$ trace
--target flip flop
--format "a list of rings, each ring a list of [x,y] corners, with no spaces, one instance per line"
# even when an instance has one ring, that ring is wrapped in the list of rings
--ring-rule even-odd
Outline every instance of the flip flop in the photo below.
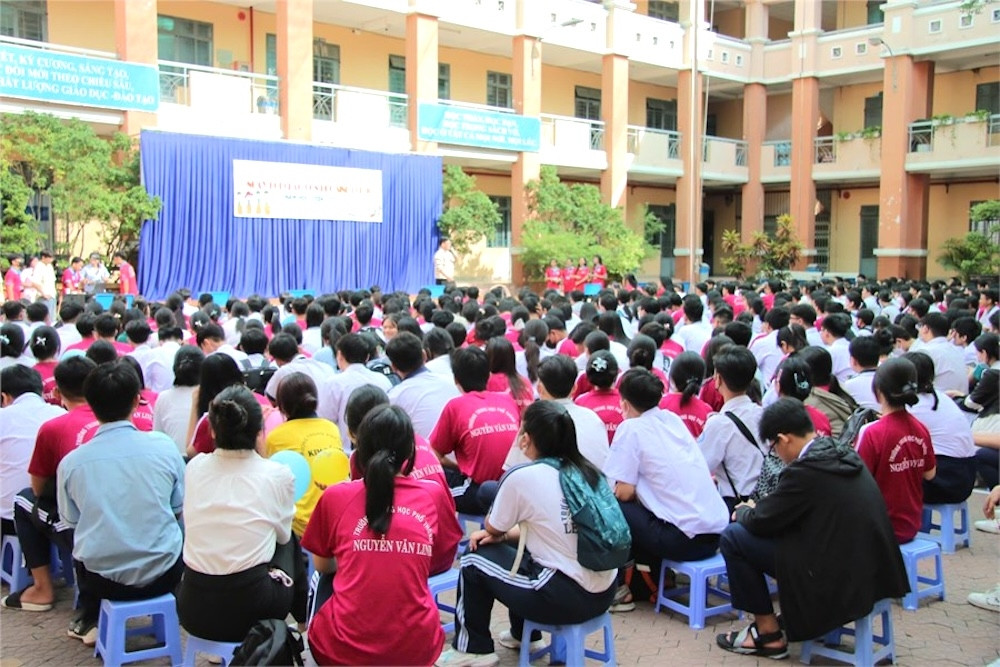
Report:
[[[760,634],[759,633],[755,622],[741,630],[717,635],[717,643],[720,648],[737,654],[771,658],[776,660],[788,658],[788,649],[787,642],[781,647],[769,647],[765,645],[785,638],[781,630],[772,633]],[[753,642],[753,647],[742,646],[749,635]]]
[[[53,607],[53,603],[42,604],[29,602],[21,600],[21,595],[24,591],[19,591],[8,595],[0,600],[0,606],[10,609],[15,609],[33,612],[43,612],[50,611]]]

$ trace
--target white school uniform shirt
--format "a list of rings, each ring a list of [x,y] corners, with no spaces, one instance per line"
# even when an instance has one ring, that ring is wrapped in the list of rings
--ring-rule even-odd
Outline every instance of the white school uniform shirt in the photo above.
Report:
[[[819,330],[814,327],[816,326],[810,326],[805,328],[807,342],[809,346],[820,347],[825,347],[825,343],[823,341]]]
[[[977,317],[977,321],[981,324],[984,332],[991,331],[993,330],[992,326],[989,321],[992,315],[1000,309],[1000,305],[995,305],[988,310],[987,310]],[[977,313],[979,312],[977,308]]]
[[[278,386],[283,378],[298,371],[304,373],[312,378],[317,388],[321,387],[327,379],[334,375],[333,369],[328,365],[300,354],[288,363],[278,368],[272,376],[265,388],[265,393],[270,399],[275,399]]]
[[[609,479],[635,485],[637,501],[658,518],[675,526],[690,538],[704,534],[719,534],[729,524],[729,511],[712,482],[708,466],[700,449],[679,417],[669,412],[653,408],[634,418],[626,419],[617,429],[604,470]]]
[[[784,356],[784,354],[777,344],[778,331],[773,331],[757,337],[750,342],[749,349],[757,361],[758,367],[765,382],[769,382],[773,378],[777,368]]]
[[[446,404],[452,399],[460,395],[458,388],[423,367],[407,377],[387,392],[390,404],[400,406],[411,418],[415,433],[427,439],[435,427]]]
[[[144,370],[144,378],[148,389],[160,394],[174,385],[173,361],[181,345],[177,341],[169,340],[159,345],[150,355],[147,361],[148,366]]]
[[[918,404],[909,407],[908,411],[926,427],[931,437],[932,446],[935,454],[957,458],[968,458],[974,456],[977,448],[974,442],[970,423],[966,415],[951,398],[936,389],[934,394],[919,393]],[[937,409],[933,409],[936,397]]]
[[[761,448],[748,441],[731,419],[725,416],[724,412],[733,412],[746,426],[756,439],[762,408],[743,395],[731,399],[724,404],[721,412],[709,417],[698,442],[710,471],[715,477],[722,497],[738,497],[751,494],[756,484],[766,452]],[[727,470],[737,488],[734,490],[726,474]]]
[[[683,345],[685,351],[692,351],[700,355],[704,347],[710,339],[712,335],[712,328],[708,322],[702,320],[697,322],[685,322],[684,326],[676,330],[673,338]]]
[[[364,364],[357,363],[348,365],[344,370],[328,377],[319,389],[317,415],[336,423],[341,433],[341,442],[345,452],[351,452],[352,446],[348,434],[345,416],[346,407],[351,394],[357,388],[368,385],[374,386],[386,393],[392,387],[391,383],[385,375],[367,369]]]
[[[837,378],[838,382],[842,384],[853,375],[853,371],[850,365],[849,342],[846,338],[834,339],[834,343],[826,347],[832,359],[832,374]]]
[[[593,410],[575,404],[570,398],[552,399],[555,404],[563,405],[574,422],[577,436],[577,444],[579,452],[598,469],[602,471],[609,454],[605,425]],[[516,445],[516,436],[510,451],[502,466],[505,471],[530,461]]]
[[[13,520],[13,510],[14,496],[23,489],[30,486],[30,477],[28,467],[33,452],[38,431],[43,423],[66,412],[63,408],[46,403],[39,395],[29,392],[19,396],[8,406],[0,410],[0,519]]]
[[[942,392],[953,390],[967,394],[969,383],[964,350],[954,345],[944,337],[936,337],[920,346],[919,351],[929,355],[934,363],[935,374],[934,388]]]
[[[869,408],[877,412],[881,412],[881,404],[877,399],[872,388],[872,383],[876,369],[867,369],[859,372],[858,374],[842,383],[841,388],[852,397],[859,407]]]

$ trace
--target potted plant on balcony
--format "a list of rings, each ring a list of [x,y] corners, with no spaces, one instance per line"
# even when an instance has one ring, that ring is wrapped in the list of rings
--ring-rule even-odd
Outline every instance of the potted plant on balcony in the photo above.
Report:
[[[852,132],[841,131],[834,134],[835,137],[838,142],[846,142],[855,138],[855,134]]]

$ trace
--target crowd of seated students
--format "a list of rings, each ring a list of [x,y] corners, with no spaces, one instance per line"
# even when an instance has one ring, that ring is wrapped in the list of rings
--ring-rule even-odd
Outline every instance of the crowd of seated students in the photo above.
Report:
[[[542,606],[551,622],[575,622],[602,609],[634,609],[629,572],[590,572],[573,561],[576,537],[563,529],[558,485],[535,459],[555,456],[612,486],[631,529],[635,562],[702,559],[721,549],[729,567],[735,606],[756,616],[749,628],[717,638],[722,649],[780,658],[789,641],[811,637],[864,613],[877,598],[901,594],[898,552],[886,547],[914,539],[924,503],[964,501],[976,483],[996,487],[1000,430],[997,293],[989,286],[864,281],[783,284],[773,279],[760,285],[700,283],[686,296],[669,284],[641,289],[607,288],[596,296],[452,289],[438,297],[360,290],[268,302],[257,295],[221,304],[181,291],[160,303],[62,304],[58,325],[32,304],[3,304],[1,442],[17,454],[3,459],[3,535],[17,534],[35,583],[0,601],[3,608],[44,611],[54,606],[49,544],[74,552],[82,606],[68,633],[92,644],[100,598],[131,599],[177,589],[182,625],[198,637],[237,642],[257,618],[305,618],[305,548],[322,574],[319,610],[308,635],[318,663],[430,663],[445,646],[427,577],[451,566],[460,535],[455,510],[487,517],[463,562],[457,633],[441,664],[495,664],[488,622],[493,599],[508,605],[513,627],[497,639],[505,647],[519,646],[523,619]],[[819,562],[818,579],[841,582],[840,562],[871,562],[880,582],[818,612],[837,592],[818,585],[800,562]],[[265,459],[285,450],[299,453],[311,467],[335,457],[336,478],[293,499],[288,469]],[[528,559],[511,581],[498,573],[509,564],[517,525],[528,526]],[[787,623],[783,632],[759,587],[764,573],[776,576]],[[836,441],[858,405],[881,414],[850,443]],[[404,612],[414,632],[392,640],[366,633]],[[854,527],[872,538],[845,544],[851,512],[868,517]],[[142,495],[142,503],[115,502]],[[158,469],[155,479],[136,471]]]

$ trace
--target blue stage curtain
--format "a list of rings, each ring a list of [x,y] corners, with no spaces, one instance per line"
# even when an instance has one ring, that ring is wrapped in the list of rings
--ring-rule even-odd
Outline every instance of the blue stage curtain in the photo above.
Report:
[[[442,208],[442,163],[439,157],[385,154],[282,142],[271,142],[147,131],[141,133],[142,180],[149,193],[160,197],[163,204],[158,220],[146,221],[141,230],[138,278],[142,294],[152,299],[162,299],[183,286],[195,292],[224,291],[243,297],[256,293],[269,297],[290,290],[309,289],[315,294],[380,285],[384,291],[401,290],[412,292],[433,282],[433,256],[439,239],[436,224]],[[351,221],[235,218],[233,208],[232,160],[237,159],[375,169],[383,173],[383,223],[369,223]]]

